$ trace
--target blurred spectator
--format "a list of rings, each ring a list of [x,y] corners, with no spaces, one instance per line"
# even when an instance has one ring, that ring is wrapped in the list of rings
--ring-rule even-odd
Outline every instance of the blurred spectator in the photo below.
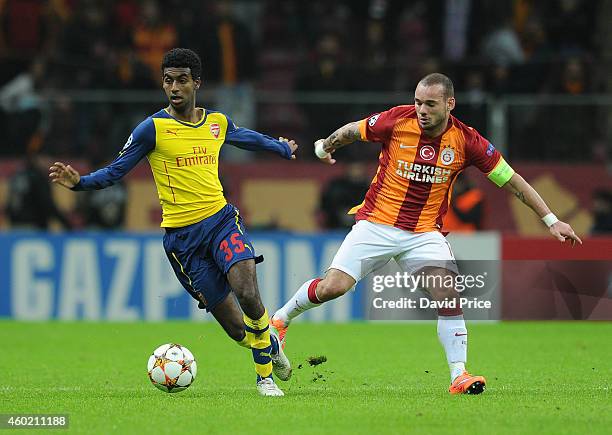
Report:
[[[486,36],[482,44],[482,55],[488,60],[499,66],[506,66],[523,63],[525,58],[518,36],[512,27],[510,19],[506,19],[502,26],[493,30],[490,34]]]
[[[484,75],[479,70],[472,70],[467,73],[463,87],[466,98],[458,102],[458,106],[455,110],[455,115],[462,119],[467,123],[479,131],[485,131],[487,113],[486,102],[485,79]]]
[[[608,234],[612,234],[612,191],[604,189],[600,189],[593,192],[593,225],[591,230],[591,234],[595,235]]]
[[[38,0],[5,0],[0,3],[0,39],[5,47],[1,47],[10,55],[17,56],[27,59],[35,55],[45,44],[46,33],[45,18],[45,2]]]
[[[117,84],[119,88],[128,89],[157,89],[161,80],[161,73],[154,77],[151,74],[149,67],[142,62],[131,47],[124,47],[117,53],[116,62],[116,66]]]
[[[214,14],[204,20],[204,26],[207,30],[206,34],[200,36],[202,42],[203,72],[205,82],[218,84],[215,105],[215,109],[229,114],[237,125],[254,128],[255,124],[255,105],[251,80],[255,78],[257,71],[257,54],[251,31],[237,16],[235,3],[230,0],[222,0],[215,3]],[[250,153],[246,153],[233,147],[228,147],[224,154],[225,158],[229,160],[241,160],[254,158]]]
[[[316,50],[313,55],[314,59],[310,61],[300,69],[300,74],[296,80],[296,91],[346,91],[349,82],[347,73],[344,69],[340,38],[334,33],[328,33],[321,36],[317,44]],[[306,116],[312,133],[318,138],[327,137],[346,120],[346,106],[342,104],[303,104],[303,109]]]
[[[9,180],[8,202],[6,214],[13,229],[32,229],[47,230],[52,219],[57,219],[63,227],[67,229],[71,228],[71,224],[65,215],[58,210],[53,198],[50,184],[48,180],[47,171],[49,161],[31,152],[25,160],[23,168],[17,171]]]
[[[138,0],[116,0],[113,7],[112,16],[115,26],[114,30],[118,33],[117,37],[123,41],[130,40],[132,30],[138,25],[140,10],[140,5]]]
[[[553,76],[552,85],[551,89],[552,93],[573,95],[577,95],[587,93],[591,90],[588,81],[588,75],[585,70],[585,66],[581,59],[575,57],[571,57],[565,61],[561,69],[560,74],[557,71]]]
[[[504,65],[495,65],[489,72],[490,74],[488,82],[488,88],[494,95],[499,96],[513,91],[513,84],[512,79],[509,68]]]
[[[255,77],[257,69],[257,54],[252,34],[245,24],[237,19],[234,7],[234,3],[230,0],[222,0],[215,3],[215,12],[213,16],[206,17],[203,26],[207,30],[205,34],[200,34],[201,42],[201,54],[203,58],[205,79],[209,82],[231,86],[251,80]]]
[[[60,48],[60,59],[63,65],[62,78],[62,85],[66,88],[105,88],[112,87],[114,80],[112,71],[108,71],[110,56],[112,55],[109,28],[111,24],[108,16],[108,12],[103,5],[91,0],[85,0],[78,3],[77,8],[65,28]]]
[[[178,39],[178,35],[175,25],[166,17],[161,14],[157,0],[146,0],[142,3],[140,20],[133,32],[132,37],[134,48],[137,56],[141,62],[149,67],[150,72],[152,79],[156,82],[161,82],[161,76],[160,67],[163,56],[165,52],[176,46]]]
[[[67,97],[60,96],[54,103],[50,112],[49,128],[45,133],[43,139],[43,146],[46,151],[54,155],[67,156],[84,155],[86,149],[83,143],[79,139],[79,132],[83,132],[78,123],[74,103]]]
[[[78,196],[77,211],[81,218],[86,228],[90,229],[113,230],[121,229],[124,225],[128,193],[124,182],[121,181],[113,185],[104,189],[84,192]],[[100,168],[109,163],[102,159],[94,158],[91,162],[91,168]]]
[[[354,4],[365,12],[364,0],[339,0],[335,1],[319,0],[314,0],[307,2],[295,2],[300,4],[296,12],[302,16],[297,18],[301,21],[300,26],[303,30],[306,41],[310,47],[316,47],[321,35],[337,32],[340,29],[346,29],[354,24],[354,16],[350,6]],[[348,40],[345,45],[348,49],[352,41]]]
[[[554,106],[540,105],[535,118],[530,126],[525,129],[525,139],[520,153],[521,157],[542,160],[561,160],[582,161],[589,160],[592,156],[593,144],[600,138],[602,125],[598,120],[592,106],[584,105],[558,105]],[[548,91],[554,94],[571,95],[583,95],[590,91],[589,75],[586,71],[584,62],[578,58],[573,57],[566,60],[559,71],[549,79]],[[528,143],[537,143],[543,145],[535,147]],[[542,128],[554,125],[554,129]]]
[[[521,43],[527,62],[545,62],[551,59],[553,53],[549,43],[548,37],[541,21],[539,18],[534,16],[530,18],[526,21],[520,36]]]
[[[415,84],[423,77],[419,68],[424,62],[436,62],[434,59],[426,60],[434,50],[435,40],[429,31],[428,11],[424,2],[416,2],[405,7],[399,16],[395,38],[399,42],[397,51],[395,54],[395,62],[397,66],[396,88],[403,90],[414,91]]]
[[[365,60],[357,63],[356,67],[350,75],[351,83],[351,89],[358,91],[385,91],[392,90],[394,85],[393,80],[388,80],[392,76],[393,70],[388,42],[385,37],[385,31],[384,22],[379,20],[369,20],[365,32],[366,37],[359,54],[359,59]]]
[[[547,81],[547,76],[551,60],[554,56],[548,40],[547,35],[541,21],[534,16],[526,20],[520,35],[521,45],[525,55],[525,63],[515,66],[513,73],[514,90],[518,92],[527,93],[537,92],[543,89]]]
[[[354,215],[346,214],[349,210],[362,202],[369,187],[370,183],[362,163],[354,163],[347,166],[346,175],[330,180],[323,192],[321,199],[320,206],[324,228],[329,229],[337,229],[350,228],[355,222]]]
[[[596,34],[593,30],[593,26],[597,19],[597,11],[601,2],[596,0],[560,0],[552,2],[546,2],[547,7],[545,12],[548,31],[555,48],[562,54],[583,54],[594,47]]]
[[[444,23],[444,52],[445,58],[454,61],[458,61],[462,59],[467,51],[468,39],[469,18],[472,0],[445,0]]]
[[[46,71],[45,62],[42,58],[36,58],[32,62],[28,70],[18,75],[0,88],[0,123],[6,142],[0,149],[0,154],[19,156],[24,155],[28,149],[35,151],[39,148],[46,117],[46,106],[40,92]]]
[[[456,179],[454,183],[450,206],[444,219],[443,230],[451,232],[472,232],[482,229],[483,225],[484,207],[484,193],[474,185],[464,174],[460,174]]]

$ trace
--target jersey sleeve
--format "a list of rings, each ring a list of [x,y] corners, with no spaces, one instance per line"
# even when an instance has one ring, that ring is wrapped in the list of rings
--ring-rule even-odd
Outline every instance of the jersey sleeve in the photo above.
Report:
[[[151,118],[148,118],[137,126],[129,137],[124,146],[112,163],[105,167],[82,177],[77,185],[71,189],[78,191],[85,190],[97,190],[105,188],[114,184],[124,176],[145,156],[155,148],[155,124]]]
[[[389,110],[374,114],[358,122],[361,139],[365,141],[385,143],[390,140],[393,132],[393,129],[398,120],[406,115],[404,112],[406,111],[407,107],[394,107]]]
[[[470,128],[470,133],[466,139],[466,148],[467,164],[475,166],[482,172],[485,173],[490,180],[500,187],[507,183],[514,173],[514,171],[493,144],[483,137],[475,130]]]
[[[287,159],[291,159],[292,152],[288,144],[253,130],[236,126],[229,116],[225,115],[227,119],[228,125],[225,139],[225,143],[235,146],[239,148],[251,151],[271,151],[276,153]]]

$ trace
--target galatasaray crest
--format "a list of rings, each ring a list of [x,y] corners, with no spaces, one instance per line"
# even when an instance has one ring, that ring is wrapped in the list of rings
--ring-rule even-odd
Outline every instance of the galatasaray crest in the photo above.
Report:
[[[441,163],[445,165],[449,165],[453,163],[455,159],[455,154],[454,150],[450,147],[445,147],[442,151],[440,155],[440,159]]]

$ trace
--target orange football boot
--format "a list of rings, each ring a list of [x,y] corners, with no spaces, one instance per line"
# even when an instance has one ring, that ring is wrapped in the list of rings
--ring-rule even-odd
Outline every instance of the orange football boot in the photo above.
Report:
[[[449,394],[478,394],[482,393],[485,389],[486,381],[483,376],[474,376],[470,374],[465,370],[461,375],[456,378],[451,384],[449,388]]]
[[[272,316],[272,318],[270,318],[270,325],[274,328],[275,328],[278,333],[278,337],[280,341],[282,349],[286,348],[285,347],[285,337],[288,327],[283,321]]]

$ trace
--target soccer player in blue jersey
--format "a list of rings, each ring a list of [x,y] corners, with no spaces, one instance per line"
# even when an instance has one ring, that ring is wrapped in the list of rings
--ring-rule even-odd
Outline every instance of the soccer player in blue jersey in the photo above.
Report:
[[[279,343],[277,332],[269,327],[268,313],[263,304],[258,290],[255,266],[256,258],[253,245],[250,241],[238,210],[226,201],[218,175],[218,162],[221,145],[228,144],[250,150],[265,150],[274,152],[287,159],[295,159],[296,142],[281,137],[277,140],[252,130],[237,127],[227,115],[196,107],[196,93],[201,85],[201,60],[195,52],[176,47],[165,54],[161,65],[163,88],[169,100],[169,106],[147,118],[135,128],[117,158],[109,165],[88,175],[81,176],[74,168],[61,162],[54,163],[50,168],[50,180],[74,191],[101,189],[112,185],[124,176],[144,157],[148,158],[162,207],[162,226],[165,230],[163,243],[166,254],[178,279],[191,296],[199,302],[199,307],[211,312],[229,336],[242,346],[251,349],[257,374],[257,391],[264,396],[283,396],[282,392],[273,380],[272,371],[283,381],[291,377],[291,366]]]

